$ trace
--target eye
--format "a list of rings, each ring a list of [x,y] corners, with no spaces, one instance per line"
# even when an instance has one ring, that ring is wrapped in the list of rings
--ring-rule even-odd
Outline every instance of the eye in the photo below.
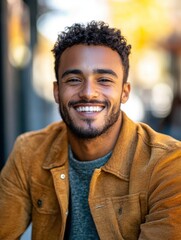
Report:
[[[103,78],[99,78],[98,81],[100,84],[105,85],[109,85],[113,82],[110,78],[102,77]]]
[[[71,85],[77,85],[81,83],[82,82],[81,79],[74,77],[73,77],[66,79],[66,81],[65,82]]]

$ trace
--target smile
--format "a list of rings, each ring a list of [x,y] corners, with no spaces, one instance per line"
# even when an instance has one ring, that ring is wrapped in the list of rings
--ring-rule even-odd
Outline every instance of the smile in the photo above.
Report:
[[[103,107],[97,106],[80,106],[75,109],[79,112],[90,112],[88,113],[97,112],[101,112],[103,109]]]

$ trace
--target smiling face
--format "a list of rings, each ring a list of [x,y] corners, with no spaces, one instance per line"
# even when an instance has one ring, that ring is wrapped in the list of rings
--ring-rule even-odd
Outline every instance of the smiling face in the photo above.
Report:
[[[62,118],[71,132],[80,138],[90,139],[101,135],[113,129],[119,130],[121,122],[120,104],[126,102],[128,98],[130,89],[129,83],[123,83],[123,68],[120,57],[117,52],[105,46],[75,45],[65,50],[60,58],[59,71],[59,82],[54,84],[54,93],[55,101],[59,104],[59,108]]]

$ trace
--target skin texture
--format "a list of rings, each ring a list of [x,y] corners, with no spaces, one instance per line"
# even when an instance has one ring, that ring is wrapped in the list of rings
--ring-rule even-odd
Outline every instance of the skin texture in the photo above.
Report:
[[[130,91],[130,83],[123,83],[123,66],[119,54],[106,46],[91,46],[80,44],[66,49],[61,56],[59,67],[59,76],[58,83],[54,81],[54,94],[55,100],[59,105],[59,109],[62,117],[68,128],[68,132],[69,142],[76,157],[80,160],[93,160],[103,156],[112,150],[115,144],[121,127],[122,117],[120,110],[120,104],[125,103],[128,99]],[[95,111],[91,111],[93,107]]]

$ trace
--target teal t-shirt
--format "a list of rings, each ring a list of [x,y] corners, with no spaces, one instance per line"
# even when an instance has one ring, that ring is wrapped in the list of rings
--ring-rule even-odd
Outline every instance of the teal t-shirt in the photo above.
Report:
[[[107,162],[111,155],[111,153],[109,153],[105,156],[101,158],[91,161],[80,161],[75,159],[70,148],[69,149],[69,170],[70,192],[70,201],[68,221],[66,231],[66,239],[72,240],[95,240],[99,239],[99,238],[93,219],[91,215],[90,210],[88,203],[89,186],[91,179],[93,173],[96,168],[100,168],[102,166]]]

